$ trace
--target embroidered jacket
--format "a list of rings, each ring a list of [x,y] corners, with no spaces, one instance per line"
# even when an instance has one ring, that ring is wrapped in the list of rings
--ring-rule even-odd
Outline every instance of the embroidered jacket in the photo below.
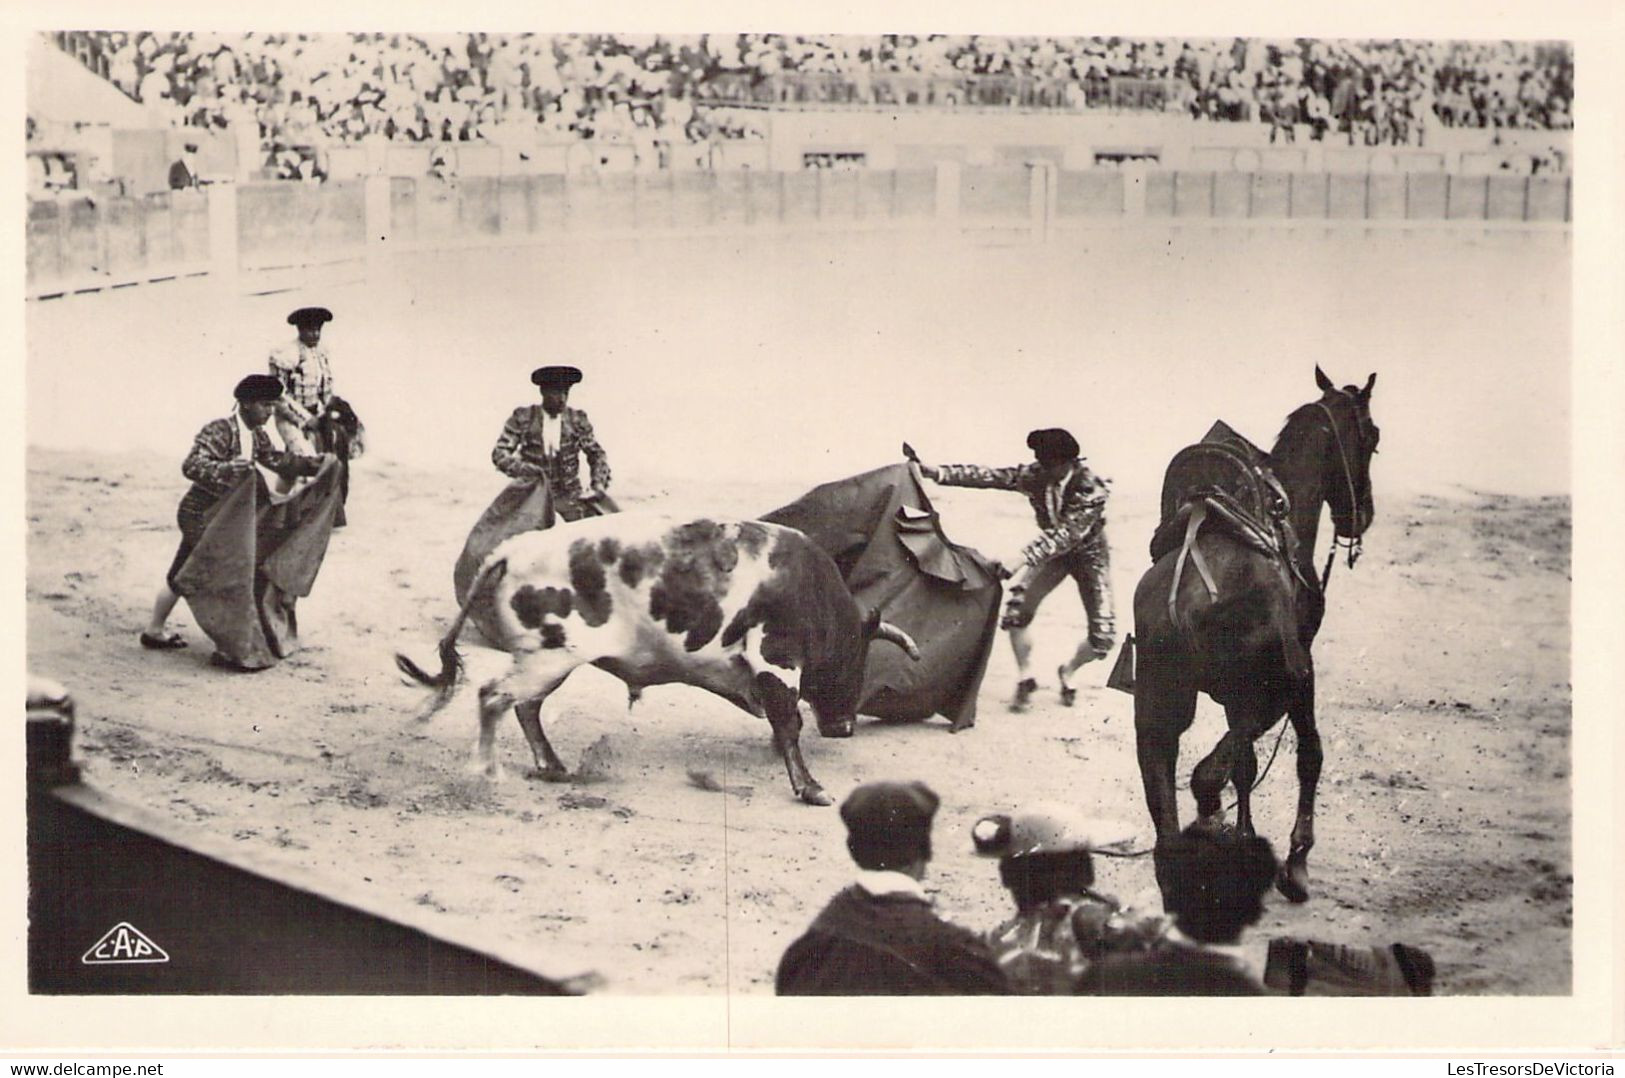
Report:
[[[1074,462],[1071,473],[1057,487],[1046,483],[1040,466],[1035,462],[1013,467],[993,468],[970,465],[943,465],[938,467],[938,482],[944,485],[1012,490],[1025,494],[1033,506],[1041,534],[1023,549],[1027,565],[1037,565],[1053,557],[1066,553],[1103,534],[1104,512],[1110,481],[1092,474],[1081,457]]]
[[[228,492],[234,480],[228,468],[232,461],[242,459],[236,417],[231,416],[210,421],[199,431],[181,469],[184,476],[193,482],[177,510],[183,533],[191,526],[200,529],[203,514]],[[282,476],[311,475],[320,467],[320,458],[276,449],[266,431],[253,430],[254,460]]]
[[[597,441],[587,414],[583,410],[566,407],[561,417],[558,450],[550,455],[544,447],[542,429],[543,407],[539,404],[517,408],[507,421],[492,453],[492,461],[501,472],[515,479],[530,479],[545,475],[554,498],[580,498],[581,491],[579,456],[584,454],[589,461],[591,486],[598,490],[607,490],[611,481],[611,473],[606,452]]]
[[[280,380],[286,392],[286,398],[304,412],[299,418],[306,427],[326,408],[333,395],[333,380],[329,356],[325,346],[307,347],[301,342],[295,341],[272,350],[269,362],[270,372]]]

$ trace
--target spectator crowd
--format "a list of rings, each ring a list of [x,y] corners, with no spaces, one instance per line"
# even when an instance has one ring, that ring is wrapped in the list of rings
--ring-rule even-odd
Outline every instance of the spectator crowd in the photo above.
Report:
[[[1572,52],[1562,43],[1492,42],[987,37],[958,35],[739,35],[331,34],[74,32],[57,34],[57,42],[142,104],[163,124],[211,128],[253,122],[263,141],[288,143],[357,142],[371,137],[422,142],[485,141],[514,126],[551,139],[643,143],[756,138],[763,134],[753,110],[719,105],[718,86],[837,79],[841,101],[861,104],[916,100],[890,93],[894,80],[1020,81],[1044,88],[1043,95],[1009,99],[1071,109],[1119,101],[1094,92],[1115,79],[1157,80],[1163,89],[1143,103],[1211,121],[1262,121],[1287,138],[1305,126],[1313,139],[1339,135],[1359,144],[1423,143],[1429,126],[1557,130],[1572,127]],[[985,101],[972,95],[948,92],[930,103]]]

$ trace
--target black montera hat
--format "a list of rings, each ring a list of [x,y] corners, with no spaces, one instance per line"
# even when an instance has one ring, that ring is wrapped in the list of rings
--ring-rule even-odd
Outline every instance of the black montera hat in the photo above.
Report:
[[[1080,453],[1079,443],[1069,432],[1061,428],[1048,428],[1031,431],[1027,438],[1027,445],[1034,453],[1039,462],[1044,463],[1075,459]]]
[[[333,315],[328,309],[321,307],[302,307],[289,314],[286,320],[288,324],[301,327],[310,324],[321,325],[333,320]]]
[[[276,377],[266,374],[252,374],[243,378],[236,386],[234,392],[235,399],[240,402],[275,402],[283,396],[283,386]]]
[[[544,366],[532,371],[531,378],[532,383],[541,388],[567,388],[580,382],[584,376],[580,370],[572,366]]]
[[[922,782],[878,782],[863,785],[854,790],[840,806],[840,815],[850,834],[857,834],[897,836],[901,833],[913,832],[928,839],[933,819],[939,804],[939,797]]]

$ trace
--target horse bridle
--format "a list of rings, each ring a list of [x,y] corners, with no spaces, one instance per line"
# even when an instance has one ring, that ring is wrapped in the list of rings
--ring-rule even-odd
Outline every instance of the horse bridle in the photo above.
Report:
[[[1352,468],[1334,413],[1323,401],[1316,401],[1315,405],[1325,413],[1338,453],[1350,499],[1350,512],[1357,522],[1360,503],[1353,479]],[[1346,548],[1349,569],[1353,568],[1361,553],[1363,540],[1359,535],[1345,538],[1337,534],[1334,521],[1333,542],[1321,580],[1322,593],[1326,590],[1339,547]],[[1350,396],[1346,391],[1338,390],[1344,396]],[[1366,483],[1369,488],[1369,476]]]

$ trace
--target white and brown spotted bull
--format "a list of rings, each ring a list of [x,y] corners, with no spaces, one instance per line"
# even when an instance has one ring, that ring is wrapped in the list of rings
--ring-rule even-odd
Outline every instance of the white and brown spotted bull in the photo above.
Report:
[[[907,634],[859,608],[829,556],[798,531],[762,522],[702,519],[676,525],[664,518],[625,512],[516,536],[495,549],[480,570],[457,617],[439,645],[443,669],[432,677],[402,654],[396,660],[404,673],[439,691],[429,715],[444,705],[455,689],[461,665],[455,642],[474,604],[487,601],[515,662],[505,674],[480,687],[476,764],[493,778],[500,774],[494,751],[494,732],[506,709],[513,707],[542,779],[559,779],[568,774],[541,727],[541,705],[575,668],[590,663],[620,678],[635,694],[646,685],[678,683],[704,688],[767,720],[797,798],[822,806],[831,801],[810,774],[800,751],[798,699],[808,701],[823,737],[847,737],[854,731],[870,640],[889,640],[918,660],[919,652]]]

